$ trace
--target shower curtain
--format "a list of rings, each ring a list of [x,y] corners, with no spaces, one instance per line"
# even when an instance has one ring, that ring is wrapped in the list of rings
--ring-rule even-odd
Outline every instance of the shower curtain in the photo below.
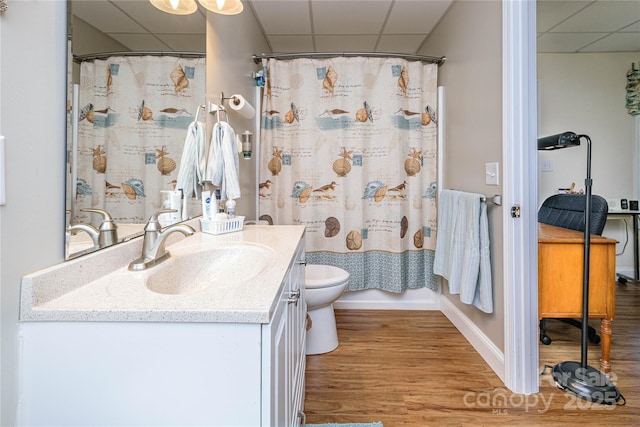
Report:
[[[307,263],[334,265],[350,272],[349,290],[378,289],[398,293],[410,288],[437,288],[433,265],[436,238],[437,138],[437,65],[392,58],[339,57],[330,59],[266,60],[263,64],[267,78],[263,96],[262,137],[260,149],[259,198],[260,219],[275,224],[302,224],[306,226]]]
[[[72,222],[96,223],[100,218],[80,211],[81,207],[106,209],[118,223],[145,223],[154,211],[162,206],[161,191],[174,189],[188,127],[198,117],[197,112],[205,97],[205,58],[184,58],[168,56],[115,56],[108,59],[81,63],[80,79],[77,172],[77,189],[76,206]]]

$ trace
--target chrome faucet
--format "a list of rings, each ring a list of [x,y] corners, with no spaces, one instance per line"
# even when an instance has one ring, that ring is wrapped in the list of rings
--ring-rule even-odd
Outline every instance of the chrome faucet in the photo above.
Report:
[[[101,209],[87,208],[80,211],[102,214],[102,221],[99,227],[96,227],[90,224],[81,223],[72,225],[67,228],[68,232],[79,230],[88,233],[92,240],[95,248],[103,248],[114,244],[118,241],[117,232],[117,226],[108,212]]]
[[[175,232],[180,232],[186,236],[190,236],[196,232],[193,228],[185,224],[175,224],[168,226],[163,230],[158,218],[160,214],[178,212],[174,209],[161,209],[154,212],[149,219],[144,229],[145,232],[141,257],[130,263],[128,268],[132,271],[140,271],[151,267],[169,258],[170,254],[165,248],[166,241],[169,235]]]

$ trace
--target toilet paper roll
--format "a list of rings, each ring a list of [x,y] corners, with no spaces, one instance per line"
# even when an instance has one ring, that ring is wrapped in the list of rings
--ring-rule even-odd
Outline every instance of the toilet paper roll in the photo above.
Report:
[[[231,109],[239,113],[243,117],[249,119],[255,117],[255,111],[254,107],[247,102],[242,95],[234,94],[229,104]]]

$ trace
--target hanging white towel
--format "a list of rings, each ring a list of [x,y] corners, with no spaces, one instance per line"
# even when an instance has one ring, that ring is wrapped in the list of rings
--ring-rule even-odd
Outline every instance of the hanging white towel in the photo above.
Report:
[[[214,125],[205,174],[205,180],[219,187],[221,191],[221,197],[226,200],[238,199],[241,195],[238,176],[239,168],[239,162],[236,147],[236,139],[234,130],[227,122],[221,121]]]
[[[493,309],[488,223],[485,203],[481,202],[482,194],[468,193],[452,190],[442,190],[438,198],[438,224],[434,262],[434,273],[448,280],[450,294],[460,294],[460,298],[463,303],[472,304],[484,312],[491,313]]]
[[[182,154],[175,189],[183,189],[183,196],[185,201],[192,197],[199,198],[201,191],[201,187],[203,183],[206,164],[205,135],[204,126],[200,121],[195,121],[189,125],[186,136]]]

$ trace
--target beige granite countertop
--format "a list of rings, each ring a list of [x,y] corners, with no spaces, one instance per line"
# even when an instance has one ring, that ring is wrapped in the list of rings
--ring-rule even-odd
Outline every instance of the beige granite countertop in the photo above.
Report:
[[[141,272],[128,272],[128,264],[141,255],[142,237],[29,274],[22,279],[20,321],[27,321],[203,322],[248,323],[269,323],[287,271],[304,232],[304,226],[284,226],[246,225],[242,231],[218,235],[214,235],[200,232],[199,220],[189,222],[198,231],[192,236],[184,238],[181,233],[173,233],[167,247],[172,256],[161,264]],[[190,293],[174,295],[153,292],[145,286],[146,277],[162,267],[171,267],[171,261],[202,245],[219,250],[235,246],[266,247],[265,256],[272,256],[267,265],[249,280],[235,280],[236,273],[245,273],[236,261],[235,266],[224,273],[224,286],[213,285]],[[247,269],[253,268],[251,257],[246,257]]]

